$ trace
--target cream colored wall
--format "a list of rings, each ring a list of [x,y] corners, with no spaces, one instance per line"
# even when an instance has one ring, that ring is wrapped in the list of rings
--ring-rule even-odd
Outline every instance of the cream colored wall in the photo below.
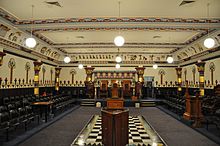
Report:
[[[77,67],[64,67],[61,69],[60,76],[60,81],[65,81],[63,80],[67,81],[71,81],[72,79],[72,75],[70,73],[71,70],[74,69],[76,70],[76,74],[74,76],[74,82],[79,81],[77,82],[82,81],[84,84],[84,82],[86,78],[86,76],[85,69],[80,69]]]
[[[16,63],[16,66],[14,70],[13,71],[13,80],[12,78],[13,82],[15,78],[18,79],[22,79],[20,80],[25,79],[26,82],[26,73],[25,66],[26,62],[29,62],[31,67],[31,69],[29,71],[29,79],[33,80],[34,76],[34,65],[32,60],[27,59],[19,57],[14,55],[8,54],[7,53],[5,57],[4,55],[3,64],[0,68],[0,77],[4,80],[7,76],[8,82],[10,78],[10,70],[8,66],[8,61],[9,63],[10,58],[14,58]],[[41,65],[46,67],[45,80],[50,80],[50,68],[55,68],[53,67],[45,64]],[[38,79],[42,80],[42,69],[40,72],[40,78]],[[54,79],[54,74],[55,70],[53,73],[53,81]]]
[[[77,73],[76,73],[75,77],[75,81],[85,81],[86,77],[85,69],[80,70],[78,67],[65,67],[61,69],[60,79],[61,81],[66,80],[66,81],[70,80],[71,82],[71,78],[70,71],[71,69],[75,69]],[[176,73],[175,68],[171,68],[163,67],[164,70],[166,74],[165,74],[164,78],[164,82],[166,81],[170,82],[171,81],[176,81]],[[151,67],[146,67],[144,74],[144,76],[154,76],[154,80],[160,82],[160,77],[159,73],[158,73],[161,68],[160,67],[157,69],[156,70]],[[99,70],[106,71],[110,70],[111,71],[135,71],[135,67],[122,67],[119,69],[115,69],[115,67],[95,67],[95,71]],[[137,77],[136,75],[136,79],[137,81]]]
[[[160,79],[159,70],[162,69],[165,71],[165,75],[163,77],[163,83],[165,83],[165,81],[168,81],[168,84],[171,80],[173,82],[177,81],[177,77],[175,67],[171,68],[173,67],[159,67],[156,69],[151,68],[153,67],[148,67],[145,69],[145,73],[144,76],[154,76],[154,81],[156,82],[157,80],[160,85]]]
[[[220,63],[220,58],[216,58],[218,59],[214,59],[212,60],[206,61],[205,68],[205,80],[211,80],[211,75],[209,67],[209,66],[212,61],[215,65],[215,70],[213,74],[214,83],[215,85],[215,80],[216,80],[220,81],[220,77],[219,72],[220,74],[220,67],[219,69]],[[183,67],[183,73],[185,68],[187,69],[187,77],[186,75],[187,80],[191,80],[189,81],[193,80],[192,67],[195,66],[196,68],[196,78],[195,78],[198,83],[199,81],[199,74],[197,70],[197,66],[195,64],[191,65]],[[182,79],[184,80],[184,72],[182,75]]]

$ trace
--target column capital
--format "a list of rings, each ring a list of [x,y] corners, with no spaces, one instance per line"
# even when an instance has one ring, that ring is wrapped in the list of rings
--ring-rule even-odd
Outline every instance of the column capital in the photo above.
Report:
[[[35,61],[33,62],[34,66],[34,71],[40,71],[41,67],[41,65],[44,63],[37,61]]]
[[[199,73],[200,71],[200,73],[205,71],[205,62],[201,61],[203,62],[200,62],[196,63],[197,69]]]
[[[56,67],[55,70],[55,76],[59,76],[60,74],[60,72],[62,68],[58,67]]]

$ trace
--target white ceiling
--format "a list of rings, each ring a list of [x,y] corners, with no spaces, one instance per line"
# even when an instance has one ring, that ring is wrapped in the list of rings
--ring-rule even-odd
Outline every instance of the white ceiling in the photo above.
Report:
[[[34,19],[36,24],[33,25],[36,36],[43,40],[47,39],[52,47],[59,48],[65,52],[73,54],[76,53],[96,53],[109,52],[113,52],[117,50],[113,43],[114,37],[119,34],[119,28],[121,34],[125,39],[125,46],[119,50],[122,52],[126,52],[163,53],[170,53],[174,50],[184,47],[195,37],[203,33],[207,29],[208,25],[212,28],[216,29],[220,29],[220,24],[214,24],[190,22],[185,22],[181,19],[194,20],[192,19],[203,21],[207,18],[207,3],[210,3],[209,17],[213,19],[220,19],[220,0],[197,0],[193,3],[180,6],[178,5],[184,0],[121,0],[120,18],[131,20],[129,19],[134,18],[136,21],[139,18],[149,18],[162,20],[164,18],[174,19],[174,22],[159,22],[155,21],[151,22],[138,22],[134,21],[121,22],[120,20],[109,22],[98,22],[98,18],[107,18],[111,20],[113,19],[119,18],[119,7],[118,0],[45,0],[0,0],[0,8],[6,13],[8,13],[14,17],[18,23],[13,25],[25,31],[30,29],[31,24],[18,24],[31,20],[31,5],[34,5]],[[78,21],[76,23],[65,21],[71,19],[78,19],[86,20],[86,18],[97,20],[93,22]],[[59,2],[61,7],[46,4],[46,2]],[[63,20],[63,23],[56,23],[56,20]],[[50,19],[51,23],[44,23]],[[180,20],[180,22],[175,22],[175,20]]]
[[[13,0],[0,0],[1,7],[19,19],[24,20],[31,18],[31,5],[34,5],[34,19],[50,19],[61,18],[84,17],[116,17],[119,15],[118,10],[118,0],[57,0],[47,0],[47,2],[51,2],[58,1],[62,7],[53,6],[46,4],[44,0],[21,0],[17,1]],[[194,0],[197,2],[179,7],[179,4],[183,1],[181,0],[121,0],[121,17],[153,17],[186,18],[202,18],[207,17],[206,9],[208,1],[211,3],[210,8],[210,16],[212,17],[219,18],[220,10],[219,8],[220,2],[219,0]]]

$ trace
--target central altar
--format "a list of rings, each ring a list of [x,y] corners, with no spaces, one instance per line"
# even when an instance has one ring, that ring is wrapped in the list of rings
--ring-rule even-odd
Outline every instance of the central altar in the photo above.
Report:
[[[114,110],[114,109],[103,108],[101,111],[102,115],[102,144],[106,146],[124,146],[128,144],[129,142],[129,128],[128,124],[129,110],[127,109]]]

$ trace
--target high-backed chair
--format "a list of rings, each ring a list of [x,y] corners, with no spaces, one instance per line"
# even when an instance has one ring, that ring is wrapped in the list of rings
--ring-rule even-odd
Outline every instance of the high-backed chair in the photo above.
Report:
[[[118,90],[118,84],[117,83],[113,83],[112,88],[112,98],[118,98],[119,97]]]
[[[103,80],[102,82],[101,80],[100,91],[99,96],[100,98],[105,97],[107,98],[108,96],[108,81],[107,80]]]
[[[123,95],[124,99],[126,97],[131,97],[132,96],[131,85],[131,81],[129,80],[123,80],[122,85],[123,83]]]

